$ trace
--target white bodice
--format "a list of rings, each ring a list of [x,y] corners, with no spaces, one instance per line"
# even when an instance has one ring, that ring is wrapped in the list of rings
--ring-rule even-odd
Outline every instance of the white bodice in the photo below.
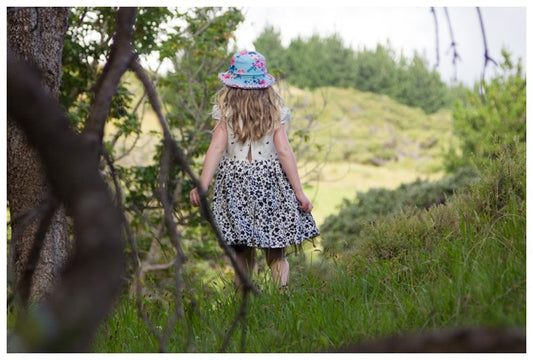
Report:
[[[269,160],[267,159],[277,158],[277,154],[273,139],[274,133],[267,134],[260,139],[256,141],[247,140],[244,144],[237,141],[237,137],[228,123],[227,125],[228,138],[227,142],[225,156],[228,160],[247,161],[249,152],[252,161]],[[283,107],[281,111],[281,123],[283,124],[290,121],[290,109],[287,107]],[[219,107],[216,104],[213,109],[213,117],[215,120],[219,120],[221,116]]]

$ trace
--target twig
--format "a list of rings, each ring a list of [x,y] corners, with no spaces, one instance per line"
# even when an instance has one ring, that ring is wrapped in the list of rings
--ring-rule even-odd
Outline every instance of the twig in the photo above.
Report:
[[[436,61],[435,68],[439,66],[440,61],[439,46],[439,37],[438,26],[438,22],[436,14],[435,9],[434,7],[431,7],[431,13],[432,13],[435,25],[436,48]]]
[[[244,325],[246,316],[246,312],[248,299],[248,293],[246,290],[243,294],[242,302],[239,311],[227,333],[222,345],[219,351],[220,353],[226,352],[230,340],[239,322],[242,321],[243,325],[243,332],[244,330]],[[244,352],[244,332],[241,344],[241,352]]]
[[[160,103],[156,91],[142,67],[136,59],[129,65],[146,88],[150,102],[157,116],[163,131],[165,146],[169,147],[171,154],[181,166],[183,171],[188,175],[199,188],[199,181],[190,167],[186,158],[181,149],[173,139],[165,119],[162,113]],[[207,200],[206,194],[202,191],[201,194],[201,207],[203,215],[213,228],[219,244],[223,249],[225,253],[229,258],[237,274],[242,281],[246,289],[250,290],[259,296],[259,292],[242,269],[238,265],[235,257],[232,251],[229,247],[223,240],[222,236],[215,222]]]
[[[79,28],[83,23],[83,21],[87,13],[88,9],[89,8],[85,7],[84,8],[82,15],[81,15],[77,25]]]
[[[497,62],[489,56],[488,48],[487,43],[485,31],[481,11],[479,7],[476,7],[482,33],[484,46],[484,66],[482,74],[482,83],[481,87],[483,87],[483,83],[485,78],[486,69],[491,61],[494,65],[498,66]]]
[[[175,296],[175,308],[172,316],[168,319],[167,324],[160,340],[159,347],[161,352],[165,352],[165,344],[168,339],[170,330],[173,328],[177,320],[183,316],[182,302],[181,302],[183,286],[181,271],[183,265],[186,260],[185,254],[181,245],[181,234],[177,231],[177,227],[174,221],[172,209],[173,199],[173,192],[168,190],[167,186],[170,172],[172,168],[172,158],[169,150],[168,139],[164,139],[164,143],[159,182],[160,200],[163,206],[164,212],[164,220],[173,245],[177,252],[174,262]]]
[[[453,31],[448,11],[447,7],[444,7],[446,17],[448,25],[451,41],[450,48],[453,49],[453,56],[452,63],[454,67],[454,81],[457,81],[457,67],[456,63],[459,58],[460,61],[460,57],[457,51],[457,45],[454,38]]]
[[[113,182],[115,190],[115,201],[120,211],[121,218],[123,227],[125,231],[127,239],[131,247],[132,251],[136,265],[136,270],[140,269],[140,259],[139,252],[137,247],[130,227],[125,214],[125,208],[123,200],[123,195],[122,190],[114,164],[110,154],[104,149],[103,156],[111,173],[111,178]]]

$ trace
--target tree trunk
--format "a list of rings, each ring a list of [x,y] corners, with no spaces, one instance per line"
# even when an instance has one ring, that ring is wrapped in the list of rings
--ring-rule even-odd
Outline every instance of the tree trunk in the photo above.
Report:
[[[45,176],[40,159],[35,151],[29,144],[24,134],[15,122],[8,117],[7,126],[7,197],[12,223],[12,234],[22,234],[14,237],[10,249],[10,276],[14,277],[14,285],[19,288],[38,226],[40,216],[35,216],[29,224],[25,221],[15,221],[30,211],[37,209],[50,198],[50,189]],[[8,45],[18,57],[32,63],[41,71],[43,87],[52,98],[58,99],[61,76],[61,65],[62,51],[68,24],[68,8],[36,8],[8,9]],[[34,301],[46,297],[59,277],[59,271],[66,262],[70,248],[68,239],[67,222],[64,210],[61,206],[53,217],[42,247],[31,285],[30,296]]]

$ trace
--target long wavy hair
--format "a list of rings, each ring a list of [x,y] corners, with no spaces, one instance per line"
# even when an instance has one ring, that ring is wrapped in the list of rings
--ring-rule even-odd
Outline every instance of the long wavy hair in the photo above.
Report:
[[[283,105],[283,101],[280,95],[271,87],[264,89],[242,89],[225,86],[215,94],[215,101],[221,111],[221,120],[226,122],[230,126],[238,141],[244,143],[248,140],[256,141],[279,128],[281,124],[281,109]]]

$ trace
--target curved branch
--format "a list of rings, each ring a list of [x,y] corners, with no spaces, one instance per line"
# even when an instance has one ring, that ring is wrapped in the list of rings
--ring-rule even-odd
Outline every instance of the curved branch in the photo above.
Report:
[[[123,239],[120,214],[113,203],[106,184],[101,177],[97,161],[92,154],[90,142],[72,131],[68,120],[57,101],[50,99],[42,88],[37,75],[29,66],[16,60],[8,50],[7,79],[7,113],[19,123],[29,140],[40,154],[54,194],[72,216],[74,220],[74,231],[76,242],[76,252],[67,265],[51,298],[36,308],[34,315],[17,322],[17,326],[20,336],[25,342],[26,347],[18,351],[64,352],[83,351],[88,348],[93,334],[111,306],[113,298],[121,286],[123,269]],[[35,330],[28,332],[28,327]]]
[[[155,89],[148,76],[138,61],[134,60],[130,65],[131,70],[133,70],[146,89],[147,94],[154,111],[157,116],[163,131],[165,146],[167,146],[175,160],[179,163],[183,170],[193,181],[197,186],[200,182],[190,167],[187,159],[180,148],[172,137],[170,130],[163,115],[161,106]],[[235,256],[229,247],[223,240],[221,234],[216,225],[207,200],[206,193],[201,193],[201,208],[204,216],[213,228],[219,244],[229,258],[237,274],[242,280],[246,290],[250,290],[259,296],[259,292],[245,273],[237,263]]]
[[[498,65],[496,61],[489,56],[487,42],[481,11],[479,7],[476,7],[480,24],[480,26],[482,33],[484,48],[484,66],[482,74],[482,82],[484,82],[486,70],[490,62],[497,66]]]
[[[454,67],[454,81],[458,80],[457,79],[457,63],[456,65],[457,60],[460,60],[460,57],[457,51],[457,45],[454,37],[450,19],[447,7],[444,8],[447,21],[451,40],[450,48],[453,49],[453,56],[452,63]]]
[[[137,8],[120,8],[117,13],[117,25],[108,61],[104,67],[103,72],[95,87],[95,99],[88,118],[83,132],[90,140],[96,143],[96,152],[99,154],[104,134],[104,128],[113,96],[116,92],[120,79],[127,69],[134,55],[133,48],[131,42],[133,34],[133,26],[136,16]]]
[[[440,61],[439,48],[439,37],[438,26],[438,22],[436,14],[435,9],[434,7],[431,7],[430,11],[432,13],[435,25],[436,48],[436,61],[435,68],[439,66]]]

